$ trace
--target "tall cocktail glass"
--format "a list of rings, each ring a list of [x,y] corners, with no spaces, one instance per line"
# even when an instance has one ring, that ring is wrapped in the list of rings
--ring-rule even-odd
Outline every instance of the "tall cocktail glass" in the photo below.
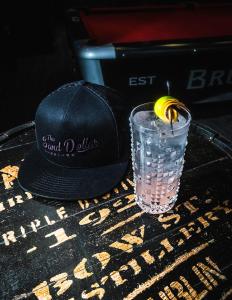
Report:
[[[144,211],[152,214],[163,213],[171,209],[174,205],[177,199],[181,175],[183,169],[185,148],[187,144],[187,139],[191,116],[188,110],[182,108],[179,112],[177,121],[170,124],[165,123],[155,116],[153,109],[154,103],[145,103],[134,108],[130,116],[131,141],[132,153],[132,159],[134,175],[136,202]]]

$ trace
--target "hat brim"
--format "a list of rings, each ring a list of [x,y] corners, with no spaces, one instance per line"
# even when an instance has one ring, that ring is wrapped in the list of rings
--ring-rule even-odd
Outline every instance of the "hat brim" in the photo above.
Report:
[[[21,188],[37,196],[55,199],[67,200],[82,199],[88,199],[100,196],[108,192],[118,184],[125,174],[128,166],[128,161],[118,162],[114,164],[104,166],[95,168],[88,168],[84,169],[70,168],[60,166],[49,161],[43,157],[35,145],[25,158],[21,165],[18,176],[18,181]]]

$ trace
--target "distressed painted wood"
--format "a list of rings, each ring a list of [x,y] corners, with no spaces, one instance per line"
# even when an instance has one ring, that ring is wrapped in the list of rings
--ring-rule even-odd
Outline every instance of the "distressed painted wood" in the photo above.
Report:
[[[231,190],[232,176],[232,145],[214,132],[196,125],[192,126],[186,156],[186,161],[178,201],[172,211],[161,215],[147,215],[135,204],[131,169],[125,178],[115,189],[103,196],[95,199],[69,202],[43,199],[22,191],[17,184],[17,172],[24,155],[30,148],[35,139],[33,126],[29,125],[0,137],[0,239],[0,299],[36,299],[40,300],[61,299],[73,300],[86,299],[120,300],[141,299],[147,300],[206,299],[230,299],[232,295],[232,244],[231,240],[232,224]]]

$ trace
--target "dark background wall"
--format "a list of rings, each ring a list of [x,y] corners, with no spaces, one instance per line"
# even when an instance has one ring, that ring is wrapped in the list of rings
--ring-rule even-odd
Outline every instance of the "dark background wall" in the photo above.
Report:
[[[39,103],[47,94],[61,85],[71,81],[80,79],[81,75],[72,54],[71,48],[68,41],[65,18],[65,12],[72,7],[86,7],[100,5],[134,5],[144,3],[165,3],[184,2],[182,1],[127,1],[123,0],[112,1],[108,0],[82,1],[56,1],[49,0],[45,1],[23,1],[17,2],[9,1],[5,2],[6,6],[0,10],[0,34],[1,44],[0,67],[0,132],[34,119],[35,112]]]
[[[37,106],[43,97],[59,86],[67,82],[78,79],[80,75],[76,72],[76,68],[68,45],[64,19],[64,5],[57,6],[51,1],[29,1],[26,3],[20,2],[20,4],[8,3],[4,10],[1,8],[1,27],[0,31],[1,39],[0,74],[1,78],[0,85],[0,132],[7,129],[33,119]]]
[[[74,59],[68,42],[66,26],[66,12],[69,8],[74,7],[78,8],[83,7],[118,4],[122,5],[135,4],[141,1],[56,1],[48,0],[46,1],[20,1],[19,3],[11,1],[6,2],[5,8],[0,10],[0,37],[1,41],[0,72],[1,79],[0,84],[0,132],[34,119],[35,112],[38,105],[44,96],[61,85],[81,78],[78,67]]]

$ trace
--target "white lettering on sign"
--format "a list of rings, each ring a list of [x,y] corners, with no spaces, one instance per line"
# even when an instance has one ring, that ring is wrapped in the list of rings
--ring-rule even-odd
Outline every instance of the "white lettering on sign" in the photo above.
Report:
[[[212,70],[214,71],[203,69],[194,69],[196,70],[191,70],[190,73],[187,85],[187,89],[202,89],[208,87],[220,86],[225,85],[231,85],[232,83],[232,69],[228,70]]]
[[[204,69],[200,69],[196,70],[191,70],[190,73],[189,79],[187,87],[187,89],[200,89],[205,87],[206,82],[205,78],[207,71]]]
[[[149,75],[151,76],[137,76],[129,77],[129,86],[139,86],[152,85],[154,83],[154,79],[158,76],[154,75]]]

